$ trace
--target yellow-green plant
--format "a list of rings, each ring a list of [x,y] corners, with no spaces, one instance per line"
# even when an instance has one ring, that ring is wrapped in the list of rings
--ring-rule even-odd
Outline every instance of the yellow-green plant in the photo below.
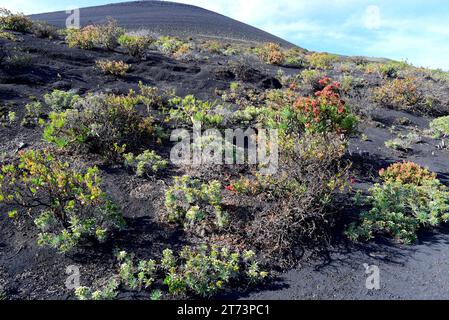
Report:
[[[57,249],[62,252],[66,252],[72,249],[83,240],[90,238],[95,238],[100,241],[104,241],[109,233],[122,227],[124,223],[120,211],[116,205],[108,199],[100,186],[101,182],[99,170],[95,168],[90,168],[84,173],[71,169],[68,163],[57,160],[48,150],[32,150],[21,153],[17,163],[4,164],[0,170],[0,202],[9,206],[11,210],[8,215],[12,218],[19,217],[19,209],[27,209],[27,216],[31,215],[39,231],[38,241],[39,245],[47,245]]]
[[[96,67],[101,71],[106,74],[111,74],[111,75],[124,77],[130,68],[130,65],[129,65],[122,61],[108,60],[97,60],[96,63]]]
[[[179,223],[184,226],[184,229],[192,231],[201,235],[202,234],[226,227],[228,223],[228,214],[222,209],[222,188],[219,181],[214,180],[207,183],[203,183],[199,180],[186,175],[181,177],[175,177],[174,185],[169,188],[166,192],[165,201],[165,206],[167,210],[167,217],[169,221]]]

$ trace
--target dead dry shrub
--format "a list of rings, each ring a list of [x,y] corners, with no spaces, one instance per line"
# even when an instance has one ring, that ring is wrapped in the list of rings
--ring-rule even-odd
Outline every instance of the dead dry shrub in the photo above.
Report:
[[[332,208],[336,194],[345,188],[348,182],[348,166],[343,163],[342,158],[345,152],[345,143],[335,135],[313,135],[302,138],[294,151],[281,154],[278,173],[272,177],[267,177],[258,182],[259,197],[271,200],[265,210],[255,214],[254,219],[247,229],[250,241],[269,259],[280,265],[287,265],[298,257],[298,253],[306,247],[327,244],[338,216],[337,211]]]

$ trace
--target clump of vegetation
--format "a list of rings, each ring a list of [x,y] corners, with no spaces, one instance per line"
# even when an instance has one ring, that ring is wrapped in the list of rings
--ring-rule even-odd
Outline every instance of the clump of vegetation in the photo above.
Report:
[[[300,78],[303,85],[312,93],[314,93],[322,89],[323,87],[320,81],[326,77],[325,73],[321,71],[317,70],[311,70],[305,69],[307,70],[303,70],[300,74]]]
[[[221,290],[222,290],[233,281],[241,280],[246,280],[252,284],[259,282],[266,278],[268,274],[260,269],[256,261],[254,252],[250,251],[246,251],[241,254],[237,252],[232,252],[225,248],[221,249],[215,246],[202,246],[197,248],[185,247],[181,252],[177,258],[171,250],[165,250],[163,254],[163,268],[168,272],[163,284],[168,286],[169,293],[176,295],[184,295],[190,291],[203,298],[211,297]]]
[[[338,61],[338,56],[333,54],[325,53],[312,53],[314,54],[307,55],[306,58],[312,68],[326,70],[328,70],[333,68],[334,63]]]
[[[85,98],[79,100],[77,104],[77,109],[70,109],[60,113],[51,113],[49,117],[50,121],[45,125],[43,138],[48,142],[56,144],[59,148],[72,147],[77,148],[85,146],[91,151],[102,155],[107,159],[113,160],[120,158],[123,153],[127,150],[137,150],[142,144],[142,142],[148,140],[152,135],[154,131],[153,121],[151,117],[142,117],[135,108],[140,99],[132,92],[126,96],[104,95],[90,95]]]
[[[108,18],[106,24],[96,25],[89,25],[80,29],[71,28],[66,30],[66,40],[70,48],[71,47],[76,47],[77,46],[83,49],[90,50],[97,46],[104,48],[111,51],[115,49],[118,45],[118,39],[124,34],[124,30],[118,27],[116,22],[113,18]]]
[[[412,145],[421,141],[421,137],[418,134],[411,132],[406,135],[400,135],[396,138],[385,142],[385,146],[392,149],[406,152],[410,150]]]
[[[22,13],[13,13],[9,10],[5,8],[0,8],[0,29],[9,30],[18,32],[27,33],[31,32],[33,26],[33,22],[27,17]]]
[[[58,30],[56,27],[44,21],[38,21],[33,23],[33,27],[32,30],[33,34],[40,38],[55,39],[59,38]]]
[[[291,67],[299,68],[303,68],[307,66],[308,65],[307,61],[305,57],[304,50],[302,49],[294,48],[292,49],[286,50],[284,53],[285,57],[285,61],[284,64]]]
[[[67,45],[71,48],[76,47],[80,47],[81,49],[90,50],[94,48],[96,43],[95,40],[96,39],[98,30],[94,26],[90,25],[80,29],[70,28],[65,30],[66,38]]]
[[[111,74],[111,75],[124,77],[130,68],[130,65],[129,65],[122,61],[108,60],[97,60],[96,63],[96,67],[102,72],[106,74]]]
[[[171,98],[175,96],[174,90],[163,90],[156,87],[149,86],[145,85],[140,81],[138,85],[140,92],[139,96],[142,102],[147,108],[147,112],[149,113],[151,109],[161,109],[168,105]]]
[[[14,34],[8,32],[2,31],[0,31],[0,39],[8,40],[11,41],[15,42],[19,40]],[[0,61],[1,63],[1,59]]]
[[[201,122],[205,126],[218,126],[222,124],[223,120],[223,116],[213,112],[215,105],[216,104],[208,101],[203,101],[196,99],[193,95],[189,95],[183,98],[177,97],[170,100],[169,102],[172,107],[169,112],[169,120],[178,122],[186,124],[191,124],[196,121],[197,122]]]
[[[422,95],[419,89],[416,79],[411,77],[403,79],[394,79],[394,80],[385,82],[382,86],[374,90],[373,98],[376,102],[380,103],[385,106],[393,108],[402,109],[409,109],[415,106],[422,101]]]
[[[52,111],[57,112],[61,112],[68,109],[73,109],[76,103],[81,97],[72,91],[62,91],[57,89],[49,93],[44,95],[44,100],[46,104]]]
[[[35,101],[29,103],[25,105],[25,115],[22,121],[21,125],[27,127],[32,127],[38,124],[39,123],[39,119],[43,116],[43,112],[42,111],[43,107],[41,103],[39,101]]]
[[[278,65],[283,64],[285,60],[285,56],[279,44],[273,43],[270,42],[265,44],[261,47],[256,50],[257,53],[262,61],[268,64]]]
[[[42,245],[47,245],[57,249],[62,252],[67,252],[86,239],[95,238],[99,241],[104,241],[109,233],[123,226],[123,219],[117,206],[108,199],[100,187],[101,181],[98,168],[90,168],[84,173],[71,169],[67,163],[59,161],[47,150],[41,151],[28,151],[21,154],[17,163],[6,164],[1,167],[0,184],[0,202],[9,205],[11,209],[9,215],[12,219],[19,215],[18,208],[28,209],[28,215],[32,215],[35,224],[39,230],[38,243]]]
[[[406,70],[411,67],[410,66],[407,62],[403,62],[393,61],[392,62],[381,64],[379,64],[378,69],[380,74],[384,77],[391,78],[395,78],[399,76],[399,72]]]
[[[336,82],[332,83],[329,78],[323,78],[320,83],[325,86],[323,90],[319,91],[315,94],[317,98],[300,98],[295,102],[294,107],[296,110],[297,119],[303,124],[308,132],[317,132],[319,133],[332,132],[352,134],[355,130],[357,125],[357,120],[340,96],[339,92],[340,84]]]
[[[118,42],[125,50],[128,54],[135,58],[144,59],[146,51],[149,47],[155,40],[150,37],[146,36],[135,36],[124,34],[118,38]]]
[[[222,44],[218,41],[214,40],[208,40],[201,44],[201,48],[200,46],[201,51],[206,52],[211,54],[215,54],[217,55],[222,53],[224,49]]]
[[[4,65],[6,69],[15,71],[17,70],[21,70],[29,68],[32,66],[34,61],[32,56],[29,53],[25,52],[19,52],[13,51],[8,54],[4,60]]]
[[[183,46],[184,42],[181,40],[177,38],[168,36],[161,36],[155,43],[159,50],[164,54],[168,55],[172,55],[174,54]]]
[[[135,157],[133,153],[124,154],[125,166],[132,169],[138,177],[147,176],[151,176],[161,170],[165,169],[168,165],[168,161],[164,160],[155,152],[151,150],[145,150],[144,152]]]
[[[360,217],[360,223],[351,224],[347,231],[347,235],[354,241],[362,239],[371,239],[376,235],[393,236],[397,241],[409,244],[417,240],[417,231],[423,227],[436,226],[449,220],[449,191],[436,177],[436,175],[414,163],[405,162],[393,165],[385,170],[380,170],[380,175],[383,180],[382,184],[377,184],[369,190],[369,195],[364,203],[372,207],[370,211],[363,212]]]
[[[138,260],[134,254],[129,254],[125,251],[118,252],[117,257],[119,264],[118,275],[114,277],[104,286],[97,291],[87,287],[78,288],[75,293],[79,300],[111,300],[117,297],[120,286],[136,291],[149,290],[152,300],[159,300],[165,294],[175,297],[184,297],[191,295],[203,298],[210,298],[234,283],[238,281],[251,285],[262,282],[268,277],[268,273],[260,269],[255,253],[249,250],[241,252],[231,251],[225,247],[203,245],[196,247],[185,247],[176,254],[170,249],[164,250],[160,261],[150,260]]]
[[[228,223],[228,214],[222,209],[222,188],[220,182],[215,180],[208,183],[202,183],[199,179],[194,179],[189,176],[183,176],[181,177],[176,177],[173,185],[166,191],[165,204],[167,211],[167,215],[168,221],[178,223],[184,226],[185,230],[192,231],[200,235],[226,227]]]
[[[430,124],[430,129],[435,139],[441,138],[445,138],[449,136],[449,116],[444,116],[446,117],[440,117],[433,120]]]
[[[89,300],[99,301],[108,300],[113,300],[117,298],[118,290],[120,284],[116,279],[112,279],[107,282],[105,286],[100,289],[95,291],[90,288],[86,287],[80,287],[75,290],[75,295],[77,299],[82,301]]]

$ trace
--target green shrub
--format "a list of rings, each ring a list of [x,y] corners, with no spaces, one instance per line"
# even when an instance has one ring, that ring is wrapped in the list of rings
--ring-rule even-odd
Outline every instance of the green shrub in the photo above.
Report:
[[[32,30],[33,34],[40,38],[56,39],[59,37],[58,30],[56,27],[44,21],[38,21],[33,23],[33,27]]]
[[[15,42],[19,41],[19,37],[18,39],[14,34],[8,32],[0,31],[0,39],[8,40],[11,41]],[[1,59],[0,61],[1,63]]]
[[[168,112],[170,113],[169,120],[179,122],[185,124],[191,124],[195,121],[200,122],[205,126],[218,126],[222,124],[223,120],[223,116],[215,113],[213,111],[215,104],[207,101],[203,101],[196,99],[193,95],[189,95],[184,98],[176,97],[170,100],[169,103],[173,108]]]
[[[140,81],[138,85],[139,89],[140,89],[140,93],[139,98],[140,96],[141,101],[147,108],[147,112],[149,113],[151,109],[161,109],[168,105],[170,98],[175,96],[174,90],[162,90],[158,88],[145,85]]]
[[[413,163],[400,163],[380,172],[383,182],[382,184],[377,184],[369,190],[369,195],[366,200],[366,204],[372,206],[371,210],[361,214],[359,224],[355,223],[351,224],[346,232],[349,238],[355,241],[362,239],[372,239],[376,234],[392,236],[398,241],[409,244],[417,240],[417,231],[423,227],[436,226],[449,220],[449,191],[433,174]]]
[[[444,116],[446,117],[440,117],[436,119],[433,120],[430,124],[430,129],[433,135],[436,139],[449,136],[449,116]]]
[[[55,143],[59,148],[70,147],[80,147],[85,146],[91,151],[102,155],[107,159],[113,160],[118,158],[126,149],[131,150],[137,149],[142,145],[142,141],[151,137],[154,131],[153,121],[151,117],[142,117],[135,107],[139,102],[139,98],[132,93],[126,96],[104,95],[91,95],[78,101],[76,110],[67,110],[61,113],[54,113],[50,114],[50,122],[45,126],[43,138],[48,142]]]
[[[0,29],[2,29],[26,33],[30,32],[33,26],[33,22],[27,17],[24,14],[20,13],[13,14],[12,12],[4,8],[0,8]]]
[[[255,254],[251,251],[246,251],[242,254],[235,252],[231,252],[225,248],[220,249],[215,246],[202,246],[198,248],[185,247],[181,252],[178,258],[174,256],[172,250],[165,250],[163,260],[166,262],[164,266],[168,273],[164,281],[168,288],[170,294],[179,295],[183,295],[190,291],[199,296],[205,298],[215,295],[218,291],[222,290],[233,281],[248,279],[251,283],[255,283],[264,279],[269,274],[259,270],[259,266],[255,260]]]
[[[123,29],[118,27],[117,21],[110,17],[109,16],[104,24],[94,26],[96,29],[94,41],[97,45],[106,49],[110,51],[114,50],[119,45],[118,40],[124,33]]]
[[[406,135],[400,135],[396,138],[385,142],[385,146],[392,149],[403,151],[408,151],[410,150],[412,145],[421,141],[421,137],[418,134],[411,132]]]
[[[14,71],[19,70],[21,70],[29,68],[33,65],[33,57],[29,54],[25,52],[18,52],[12,51],[14,52],[10,52],[4,60],[4,64],[6,69]]]
[[[42,111],[43,107],[41,103],[38,101],[34,101],[36,102],[32,102],[25,105],[25,115],[22,121],[21,125],[27,127],[32,127],[38,124],[39,123],[39,119],[43,116],[43,112]]]
[[[99,70],[105,74],[111,74],[111,75],[124,77],[130,68],[130,65],[127,64],[120,60],[121,61],[109,60],[97,60],[96,62],[96,66]]]
[[[155,40],[150,37],[142,36],[133,36],[125,34],[119,37],[118,42],[126,51],[130,55],[136,58],[143,59],[145,56],[146,51],[149,47]]]
[[[3,165],[0,172],[0,202],[9,205],[11,209],[9,216],[14,219],[18,214],[17,208],[29,209],[26,215],[33,215],[34,222],[40,232],[38,239],[39,245],[47,245],[57,249],[62,252],[66,252],[72,249],[85,238],[95,238],[100,241],[104,241],[110,232],[123,226],[123,220],[119,209],[113,202],[109,201],[100,187],[101,181],[98,168],[89,168],[84,174],[70,168],[68,164],[57,160],[48,150],[43,151],[28,151],[21,154],[18,163]]]
[[[308,61],[311,67],[318,69],[327,70],[332,69],[335,62],[339,59],[337,55],[326,53],[312,53],[314,54],[307,55],[306,58]]]
[[[124,30],[118,27],[116,21],[108,16],[106,23],[98,25],[89,25],[80,29],[70,28],[65,31],[66,35],[66,40],[70,48],[78,46],[83,49],[91,50],[95,47],[101,47],[107,50],[112,51],[119,45],[118,40],[124,33]]]
[[[194,179],[188,176],[175,177],[174,185],[169,188],[166,192],[165,201],[165,206],[167,210],[167,215],[168,221],[182,224],[186,230],[192,231],[198,234],[202,235],[206,232],[211,232],[226,227],[228,223],[228,214],[222,209],[222,190],[220,182],[215,180],[208,183],[202,183],[199,179]]]
[[[143,153],[135,157],[133,153],[126,154],[124,155],[125,161],[125,166],[134,170],[138,177],[146,176],[150,176],[167,167],[168,161],[161,159],[163,158],[154,152],[155,151],[146,150]]]
[[[269,276],[267,272],[262,271],[256,259],[254,251],[233,252],[224,247],[202,245],[198,247],[184,247],[178,255],[169,249],[164,250],[160,261],[150,260],[138,260],[135,256],[124,251],[119,252],[117,256],[119,264],[118,276],[114,277],[101,289],[95,291],[87,287],[78,288],[75,293],[79,300],[111,300],[117,297],[119,287],[123,286],[134,291],[150,290],[152,300],[159,300],[163,294],[161,290],[153,288],[161,284],[163,290],[176,297],[197,296],[203,298],[209,298],[233,284],[239,281],[248,284],[253,285],[262,281]]]
[[[97,301],[102,300],[112,300],[116,299],[118,293],[117,291],[119,287],[119,282],[115,279],[111,279],[105,286],[99,290],[94,291],[87,287],[80,287],[75,290],[75,295],[78,300],[93,300]]]
[[[122,282],[129,288],[133,290],[139,289],[137,290],[147,289],[151,287],[155,281],[157,268],[156,262],[153,260],[149,260],[147,261],[141,260],[135,263],[135,259],[134,255],[126,253],[125,251],[118,252],[117,258],[120,263],[119,272],[119,276]]]
[[[417,79],[412,77],[409,77],[404,79],[394,79],[394,80],[385,82],[382,86],[374,90],[373,99],[377,102],[385,106],[400,109],[408,109],[418,104],[423,99],[422,94],[418,86]]]
[[[285,61],[285,56],[279,44],[273,43],[270,42],[265,44],[261,47],[257,49],[257,52],[261,61],[262,61],[268,64],[276,65],[280,65],[284,63]]]
[[[184,44],[185,43],[181,40],[177,38],[168,36],[161,36],[155,43],[156,45],[162,53],[168,55],[172,55],[176,53]]]
[[[94,48],[96,43],[96,39],[98,30],[93,26],[90,25],[80,29],[70,28],[65,31],[66,37],[66,42],[70,48],[76,47],[80,47],[81,49],[90,50]]]
[[[72,91],[62,91],[57,89],[49,93],[44,95],[44,100],[47,105],[52,111],[57,112],[61,112],[68,109],[73,109],[75,104],[80,98],[80,96],[76,94]]]
[[[392,62],[381,64],[378,67],[379,72],[383,77],[394,78],[398,77],[400,71],[403,71],[411,67],[410,66],[407,62],[402,62],[392,61]]]

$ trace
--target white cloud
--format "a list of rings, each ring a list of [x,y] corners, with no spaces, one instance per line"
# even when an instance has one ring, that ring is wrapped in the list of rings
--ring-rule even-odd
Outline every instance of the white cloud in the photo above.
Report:
[[[379,29],[381,26],[381,17],[380,10],[379,6],[371,5],[366,8],[364,17],[363,18],[364,26],[368,29],[372,30],[373,29]]]

